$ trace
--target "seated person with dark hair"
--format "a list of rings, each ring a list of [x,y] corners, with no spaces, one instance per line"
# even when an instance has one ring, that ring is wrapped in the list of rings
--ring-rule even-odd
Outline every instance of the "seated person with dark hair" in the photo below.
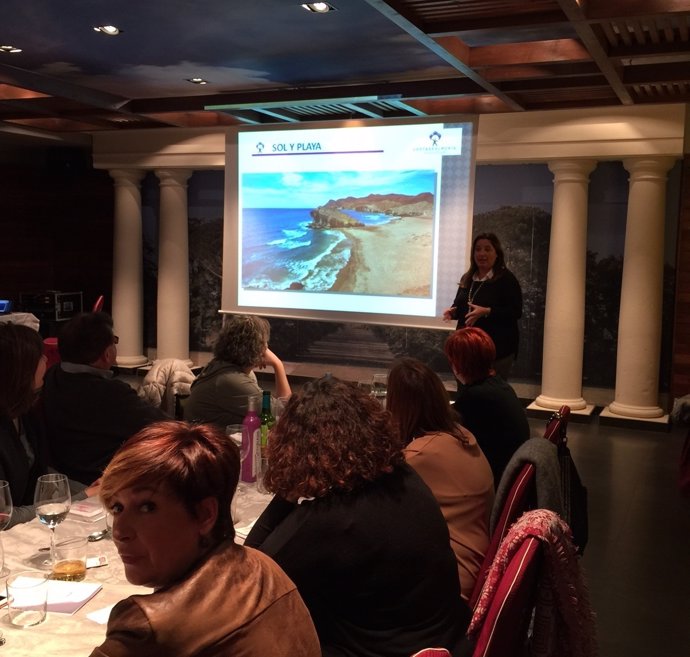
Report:
[[[138,397],[134,389],[124,382],[113,378],[111,368],[116,362],[117,342],[111,317],[104,313],[83,313],[72,318],[61,330],[58,343],[61,362],[49,369],[45,377],[43,392],[43,408],[51,454],[51,465],[71,478],[84,483],[90,483],[99,477],[115,452],[125,440],[145,426],[155,421],[167,419],[167,415]]]

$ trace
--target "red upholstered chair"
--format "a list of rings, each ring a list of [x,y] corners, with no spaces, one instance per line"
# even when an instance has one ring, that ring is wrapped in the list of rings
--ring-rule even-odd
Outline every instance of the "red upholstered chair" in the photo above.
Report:
[[[535,508],[536,502],[535,468],[533,464],[525,464],[515,478],[506,499],[497,523],[491,536],[490,543],[486,553],[469,600],[470,608],[474,608],[485,580],[486,576],[500,544],[510,528],[525,511]],[[571,408],[565,405],[550,417],[543,437],[557,445],[566,439],[567,424]]]
[[[451,653],[447,649],[443,648],[426,648],[415,653],[410,657],[451,657]]]
[[[475,640],[474,657],[523,657],[533,608],[536,600],[541,566],[541,541],[533,537],[527,537],[510,560],[495,592]]]
[[[100,295],[94,303],[93,307],[92,308],[92,312],[101,312],[103,308],[104,302],[104,295]]]
[[[60,362],[60,357],[58,347],[58,339],[55,337],[49,337],[44,339],[44,353],[47,357],[47,361],[46,365],[48,368],[57,363]]]
[[[473,609],[479,597],[489,569],[501,542],[510,528],[521,515],[535,504],[536,491],[535,486],[535,468],[533,464],[525,464],[514,481],[501,512],[499,519],[492,536],[469,601],[469,606]]]
[[[529,655],[547,655],[557,657],[595,657],[599,654],[596,635],[595,617],[589,598],[588,590],[569,526],[556,512],[545,509],[536,509],[527,512],[511,527],[499,547],[474,610],[467,634],[468,641],[475,643],[471,657],[525,657]]]

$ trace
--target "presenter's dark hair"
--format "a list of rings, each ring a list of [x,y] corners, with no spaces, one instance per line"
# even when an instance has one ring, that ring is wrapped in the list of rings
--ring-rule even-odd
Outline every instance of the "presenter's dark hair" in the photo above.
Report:
[[[489,241],[492,245],[497,255],[496,261],[492,269],[494,279],[503,274],[506,268],[504,251],[498,238],[493,232],[484,232],[476,235],[473,239],[471,253],[471,263],[469,268],[462,276],[460,282],[460,287],[469,287],[473,276],[478,268],[474,256],[474,252],[478,241],[483,239]]]

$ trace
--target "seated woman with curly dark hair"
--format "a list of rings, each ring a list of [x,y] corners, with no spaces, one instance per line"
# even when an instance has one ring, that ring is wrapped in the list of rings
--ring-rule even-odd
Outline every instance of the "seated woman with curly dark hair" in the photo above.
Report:
[[[275,397],[284,398],[292,393],[282,361],[269,348],[270,326],[267,320],[257,316],[235,315],[225,320],[213,350],[214,357],[206,366],[192,384],[189,398],[184,404],[184,419],[192,421],[210,422],[224,429],[226,425],[241,423],[248,410],[248,396],[261,396],[262,391],[257,382],[253,369],[268,366],[273,367],[275,378]]]
[[[461,598],[458,573],[445,521],[431,491],[403,459],[401,443],[390,416],[377,401],[355,386],[329,376],[308,384],[290,399],[270,437],[265,484],[276,495],[250,532],[245,545],[257,547],[273,558],[296,584],[314,620],[324,657],[405,657],[427,646],[455,647],[468,625],[470,613]]]

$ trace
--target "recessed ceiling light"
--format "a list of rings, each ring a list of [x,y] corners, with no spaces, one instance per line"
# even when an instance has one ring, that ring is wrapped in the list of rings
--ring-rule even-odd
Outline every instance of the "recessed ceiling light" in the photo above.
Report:
[[[18,53],[22,52],[22,50],[11,45],[0,45],[0,52],[9,53]]]
[[[113,36],[121,34],[124,31],[115,26],[111,25],[103,25],[101,26],[94,26],[94,30],[109,36]]]
[[[336,10],[336,7],[326,2],[317,2],[313,3],[307,3],[301,4],[301,7],[308,11],[318,13],[324,13]]]
[[[208,81],[204,79],[199,77],[194,77],[196,78],[191,78],[186,80],[188,81],[195,84],[204,85],[208,84]]]

